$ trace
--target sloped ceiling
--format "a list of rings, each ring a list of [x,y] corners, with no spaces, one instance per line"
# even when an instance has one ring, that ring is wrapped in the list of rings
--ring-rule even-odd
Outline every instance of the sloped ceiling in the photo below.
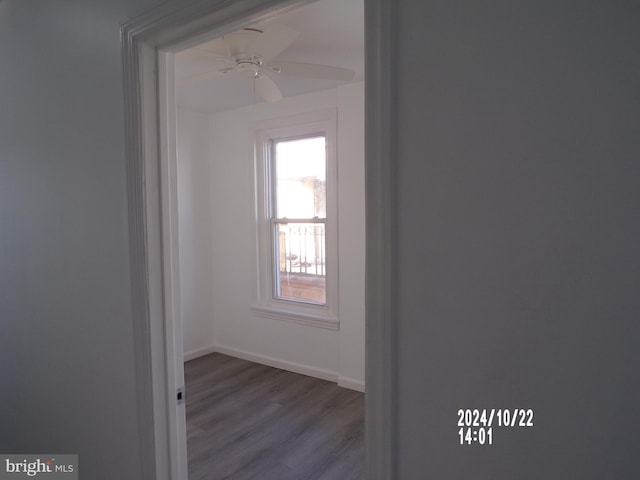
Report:
[[[314,63],[346,68],[356,71],[354,82],[363,80],[364,71],[364,0],[320,0],[281,15],[269,21],[246,26],[264,31],[273,22],[285,25],[300,32],[293,44],[276,57],[281,61]],[[177,103],[179,107],[210,113],[222,111],[262,102],[261,98],[254,94],[253,81],[249,76],[234,74],[180,84],[181,80],[199,74],[228,67],[229,63],[216,59],[212,53],[224,54],[225,49],[222,39],[215,39],[176,54]],[[333,88],[346,82],[331,80],[307,79],[275,74],[271,76],[279,87],[284,97]]]

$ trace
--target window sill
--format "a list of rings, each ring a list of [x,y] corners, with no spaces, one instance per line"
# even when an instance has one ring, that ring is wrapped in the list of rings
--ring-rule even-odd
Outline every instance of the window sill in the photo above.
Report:
[[[302,307],[291,308],[287,308],[280,305],[266,304],[261,304],[250,307],[253,313],[260,317],[284,321],[333,330],[339,330],[339,320],[328,311],[324,312],[313,311],[314,309]]]

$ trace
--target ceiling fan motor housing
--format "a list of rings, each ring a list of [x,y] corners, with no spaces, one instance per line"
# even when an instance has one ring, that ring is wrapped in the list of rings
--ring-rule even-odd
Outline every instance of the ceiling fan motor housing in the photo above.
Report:
[[[262,60],[257,57],[251,58],[242,58],[236,59],[236,69],[239,73],[248,72],[253,76],[257,78],[261,75],[260,69],[262,64]]]
[[[236,71],[240,73],[248,72],[253,76],[258,78],[261,74],[260,69],[263,63],[262,57],[256,55],[251,51],[255,41],[263,32],[256,29],[245,29],[226,35],[224,38],[228,49],[229,55],[236,63]]]

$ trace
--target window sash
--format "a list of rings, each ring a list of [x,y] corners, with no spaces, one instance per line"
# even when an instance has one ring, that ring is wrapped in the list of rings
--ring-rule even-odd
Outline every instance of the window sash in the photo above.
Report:
[[[271,223],[272,255],[272,292],[274,300],[323,306],[327,306],[329,294],[327,287],[328,270],[327,265],[327,219],[315,217],[306,219],[272,218]],[[305,296],[296,296],[286,295],[283,291],[283,279],[306,283],[305,290]],[[285,225],[297,225],[302,226],[307,225],[316,226],[311,232],[305,230],[282,232],[281,227]]]
[[[299,135],[280,137],[274,137],[269,140],[268,169],[267,171],[270,178],[270,195],[269,210],[271,218],[286,218],[284,217],[278,217],[278,188],[277,149],[277,145],[281,143],[291,142],[301,140],[318,138],[322,137],[325,141],[324,172],[327,185],[329,182],[329,153],[327,145],[329,141],[329,137],[328,132],[321,130],[317,130]],[[329,200],[327,195],[329,191],[325,189],[325,204]]]
[[[327,179],[328,155],[326,150],[327,134],[323,131],[315,131],[296,136],[270,139],[269,164],[269,170],[271,178],[271,211],[272,291],[273,299],[279,301],[326,306],[328,294],[327,289],[327,271],[326,267],[327,257],[326,241],[327,217],[317,217],[297,218],[277,217],[279,206],[278,186],[278,166],[277,145],[286,142],[318,138],[323,138],[325,143],[324,161],[325,179]],[[294,275],[294,259],[286,259],[294,254],[298,260],[298,274],[306,276],[309,272],[308,267],[302,267],[302,263],[314,265],[313,272],[309,278],[314,276],[321,279],[322,285],[319,292],[314,288],[305,287],[305,296],[288,296],[283,293],[283,274]],[[288,232],[289,243],[285,234],[284,244],[290,248],[294,237],[298,239],[298,248],[295,253],[284,245],[284,253],[280,226],[289,224],[300,225],[309,224],[324,225],[320,240],[320,252],[318,252],[318,233],[298,232],[294,233]],[[308,262],[310,252],[312,263]],[[318,275],[319,268],[323,275]],[[317,264],[319,258],[322,264]],[[306,246],[308,242],[312,247]]]
[[[288,217],[277,218],[275,217],[271,219],[272,223],[278,224],[299,223],[322,223],[327,224],[327,217],[316,217],[318,216],[310,218],[286,218]]]

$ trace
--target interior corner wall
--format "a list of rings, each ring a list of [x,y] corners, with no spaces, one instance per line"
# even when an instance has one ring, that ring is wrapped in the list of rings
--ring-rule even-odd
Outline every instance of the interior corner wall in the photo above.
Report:
[[[364,386],[365,370],[365,223],[364,117],[364,83],[343,86],[336,90],[338,113],[338,187],[339,272],[340,326],[339,339],[340,363],[338,371],[340,385]]]
[[[212,231],[212,316],[215,322],[215,348],[220,351],[308,373],[359,389],[364,388],[364,248],[365,244],[364,185],[364,84],[359,82],[331,90],[288,98],[273,104],[265,103],[216,114],[210,116],[211,167],[210,183]],[[339,304],[340,327],[338,331],[258,317],[250,309],[257,299],[256,223],[253,122],[324,109],[332,105],[338,109],[339,283]],[[185,337],[196,338],[197,334],[186,331],[191,327],[185,323]]]
[[[186,360],[209,352],[214,342],[213,310],[212,297],[213,285],[212,220],[210,196],[210,157],[209,120],[206,114],[184,109],[177,109],[177,147],[178,240],[180,284],[180,319],[182,323],[183,339],[183,349]]]

